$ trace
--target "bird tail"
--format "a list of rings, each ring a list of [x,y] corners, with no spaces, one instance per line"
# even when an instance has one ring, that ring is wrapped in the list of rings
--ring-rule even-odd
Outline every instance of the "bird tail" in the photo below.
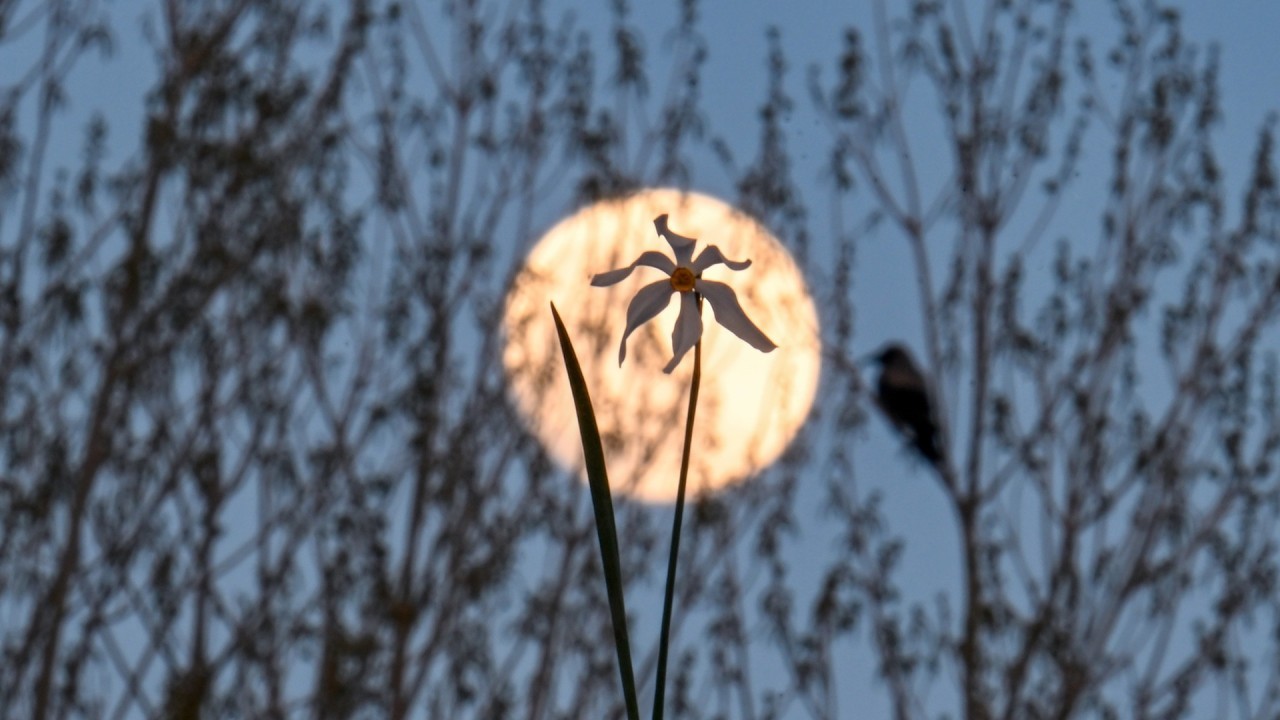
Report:
[[[918,452],[933,465],[940,466],[943,461],[942,453],[935,433],[925,433],[921,434],[917,434],[914,439],[914,445]]]

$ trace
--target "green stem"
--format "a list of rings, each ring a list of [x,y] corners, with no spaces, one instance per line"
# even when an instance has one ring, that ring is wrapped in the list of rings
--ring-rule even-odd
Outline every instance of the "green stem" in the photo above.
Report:
[[[678,553],[690,458],[692,437],[701,372],[701,339],[695,346],[694,364],[685,429],[684,442],[673,525],[661,627],[653,716],[654,720],[662,720],[665,697],[665,683],[669,646],[669,639]]]

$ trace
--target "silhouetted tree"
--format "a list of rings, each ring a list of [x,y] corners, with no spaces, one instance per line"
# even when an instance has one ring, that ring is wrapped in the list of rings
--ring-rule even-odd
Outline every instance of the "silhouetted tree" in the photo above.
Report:
[[[1251,176],[1234,204],[1215,155],[1216,61],[1184,42],[1173,10],[1115,2],[1116,46],[1075,38],[1069,2],[917,3],[895,19],[877,2],[871,55],[853,28],[834,67],[810,69],[811,103],[794,99],[782,36],[770,30],[760,85],[759,144],[745,149],[727,140],[701,98],[707,43],[695,1],[678,2],[673,28],[639,28],[626,1],[611,2],[605,34],[538,0],[406,2],[0,0],[0,717],[269,717],[595,718],[623,716],[589,499],[571,472],[553,466],[509,403],[502,361],[502,301],[536,235],[581,203],[655,185],[722,187],[793,249],[823,297],[827,368],[818,408],[784,461],[738,488],[693,504],[682,544],[668,714],[684,718],[850,717],[863,701],[850,696],[848,655],[873,656],[896,717],[1200,717],[1210,706],[1247,718],[1277,715],[1277,453],[1280,449],[1274,342],[1280,275],[1271,122],[1261,129]],[[855,359],[886,339],[860,337],[853,301],[860,242],[905,242],[919,282],[920,366],[934,390],[939,462],[910,464],[952,507],[955,524],[924,538],[906,535],[854,461],[870,397]],[[627,588],[640,598],[662,578],[666,510],[621,500],[617,511]],[[937,601],[906,595],[897,573],[904,546],[957,546],[963,581]],[[789,149],[794,114],[817,112],[834,142],[821,181]],[[652,689],[657,608],[632,602],[638,682]],[[92,107],[74,91],[95,81],[95,66],[125,74],[112,107]],[[799,540],[838,537],[821,558],[817,583],[796,571]],[[576,341],[585,362],[616,363],[604,328]],[[1106,183],[1094,226],[1079,223],[1078,200]],[[1107,148],[1103,178],[1086,148]],[[516,368],[538,379],[560,367]]]
[[[851,29],[833,78],[814,76],[814,94],[834,137],[830,182],[842,193],[844,210],[882,240],[906,243],[916,276],[927,371],[936,384],[945,460],[935,474],[956,522],[949,536],[897,538],[875,500],[838,483],[832,487],[847,515],[851,563],[832,571],[831,582],[851,576],[871,619],[880,669],[899,719],[932,714],[924,691],[936,680],[954,677],[959,716],[971,718],[1160,717],[1271,717],[1278,711],[1277,511],[1280,507],[1275,345],[1280,269],[1275,257],[1280,206],[1272,166],[1274,117],[1260,129],[1251,171],[1234,204],[1213,145],[1219,118],[1216,51],[1203,52],[1185,42],[1176,9],[1151,3],[1112,3],[1117,38],[1075,37],[1070,2],[992,2],[971,10],[962,4],[918,3],[896,20],[877,2],[872,49]],[[963,562],[962,586],[938,605],[900,596],[893,579],[901,542],[956,544]],[[854,357],[852,328],[836,326],[844,358]],[[938,111],[928,130],[908,112],[923,107]],[[1079,209],[1095,187],[1101,204]],[[837,313],[853,313],[846,293]]]

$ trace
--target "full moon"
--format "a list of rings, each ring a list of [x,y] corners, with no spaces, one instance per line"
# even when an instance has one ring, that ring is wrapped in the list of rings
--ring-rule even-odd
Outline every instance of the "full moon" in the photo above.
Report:
[[[750,268],[736,272],[721,264],[708,269],[704,277],[731,285],[747,315],[779,346],[769,354],[759,352],[716,323],[710,305],[704,302],[703,365],[689,475],[689,495],[715,491],[754,475],[778,459],[804,422],[816,392],[820,366],[820,342],[815,308],[801,273],[787,250],[759,223],[721,201],[702,194],[652,188],[624,198],[591,204],[551,228],[530,252],[507,297],[504,315],[505,345],[502,356],[512,399],[527,425],[555,461],[583,476],[582,450],[572,400],[549,307],[554,302],[569,331],[586,378],[602,436],[612,491],[646,502],[663,503],[673,501],[678,481],[686,408],[694,355],[690,351],[670,376],[661,371],[672,355],[671,334],[680,304],[676,297],[660,316],[631,334],[625,363],[619,368],[617,354],[629,303],[640,287],[664,278],[661,271],[641,265],[623,282],[607,288],[590,287],[590,276],[628,265],[647,249],[672,255],[670,246],[654,231],[653,218],[666,212],[672,232],[699,240],[695,252],[714,244],[731,260],[752,260]]]

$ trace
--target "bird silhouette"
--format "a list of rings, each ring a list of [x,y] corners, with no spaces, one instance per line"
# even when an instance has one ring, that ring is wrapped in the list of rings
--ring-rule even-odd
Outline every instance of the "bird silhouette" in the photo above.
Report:
[[[928,384],[907,350],[899,344],[889,343],[870,359],[880,366],[881,370],[877,385],[876,402],[887,418],[924,458],[934,465],[939,466],[943,460],[937,424],[930,398]]]

